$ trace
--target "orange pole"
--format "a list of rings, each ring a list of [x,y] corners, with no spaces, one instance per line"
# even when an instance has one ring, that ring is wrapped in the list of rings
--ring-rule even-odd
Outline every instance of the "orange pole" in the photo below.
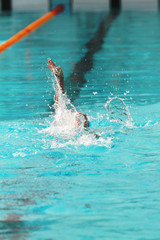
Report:
[[[17,42],[21,40],[21,39],[37,29],[38,28],[56,15],[64,10],[64,5],[59,5],[53,10],[49,12],[43,16],[41,17],[37,20],[30,24],[22,30],[9,39],[5,42],[0,45],[0,53],[1,53],[8,48]]]

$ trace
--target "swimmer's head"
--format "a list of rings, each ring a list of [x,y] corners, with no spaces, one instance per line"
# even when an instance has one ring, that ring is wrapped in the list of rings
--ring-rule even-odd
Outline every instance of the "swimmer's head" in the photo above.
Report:
[[[84,114],[80,112],[78,112],[76,116],[76,126],[79,127],[83,122],[84,127],[89,127],[89,122],[87,117],[86,114]]]

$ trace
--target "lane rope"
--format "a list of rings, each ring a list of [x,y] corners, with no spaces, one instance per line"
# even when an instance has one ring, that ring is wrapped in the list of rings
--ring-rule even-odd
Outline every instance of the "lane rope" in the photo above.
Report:
[[[11,46],[18,42],[19,41],[24,37],[28,35],[34,31],[42,25],[58,14],[64,10],[64,5],[58,5],[56,8],[49,12],[32,23],[30,24],[26,27],[13,36],[5,42],[0,45],[0,53],[1,53]]]

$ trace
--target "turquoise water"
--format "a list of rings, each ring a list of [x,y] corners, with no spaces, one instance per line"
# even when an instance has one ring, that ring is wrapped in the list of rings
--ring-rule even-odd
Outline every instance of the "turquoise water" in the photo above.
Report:
[[[74,239],[89,240],[94,239],[159,239],[160,233],[159,223],[160,219],[160,189],[159,185],[160,171],[160,74],[159,66],[160,50],[160,17],[159,13],[145,12],[123,12],[115,19],[103,38],[96,46],[101,44],[97,51],[91,53],[88,58],[92,63],[89,68],[80,69],[80,74],[85,69],[82,82],[77,82],[76,78],[72,79],[72,73],[83,57],[87,55],[87,43],[94,37],[99,25],[105,19],[105,13],[77,13],[71,14],[65,13],[58,16],[26,38],[0,55],[0,125],[1,129],[0,140],[0,193],[0,239],[65,239],[69,240]],[[54,117],[54,110],[49,108],[53,103],[55,82],[47,67],[47,60],[50,56],[57,64],[61,66],[66,77],[65,86],[69,98],[73,99],[73,103],[77,110],[87,114],[91,122],[90,132],[82,132],[69,140],[54,136],[44,130],[52,125]],[[10,16],[1,16],[0,33],[0,42],[4,41],[42,14],[14,13]],[[92,130],[101,137],[96,138]]]

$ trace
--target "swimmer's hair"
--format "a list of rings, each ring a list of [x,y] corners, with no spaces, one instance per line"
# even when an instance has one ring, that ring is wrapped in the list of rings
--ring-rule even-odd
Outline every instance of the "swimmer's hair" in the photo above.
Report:
[[[82,115],[84,118],[85,119],[84,123],[84,127],[89,127],[89,122],[86,114],[79,112],[78,111],[78,115]]]

